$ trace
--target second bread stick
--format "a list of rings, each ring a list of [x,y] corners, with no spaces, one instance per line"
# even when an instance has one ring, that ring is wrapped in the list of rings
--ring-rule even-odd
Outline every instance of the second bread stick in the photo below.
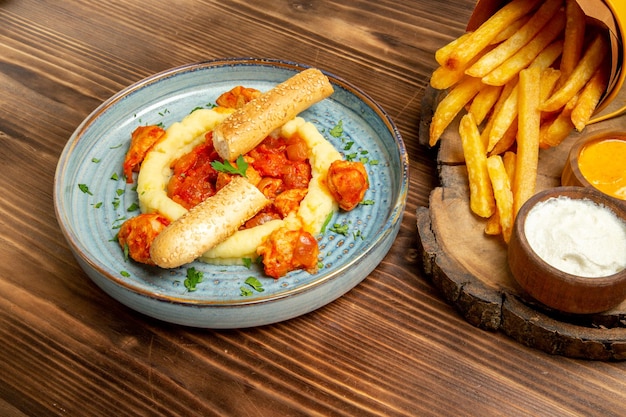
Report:
[[[231,181],[214,195],[200,203],[164,229],[153,241],[150,250],[150,256],[155,264],[163,268],[174,268],[193,261],[201,255],[221,242],[237,231],[239,227],[269,203],[268,199],[253,185],[241,176],[234,176]]]
[[[328,79],[322,72],[316,69],[307,69],[297,74],[243,106],[228,117],[213,130],[213,144],[219,156],[225,160],[232,161],[254,148],[273,131],[281,126],[315,103],[333,94],[333,88]]]

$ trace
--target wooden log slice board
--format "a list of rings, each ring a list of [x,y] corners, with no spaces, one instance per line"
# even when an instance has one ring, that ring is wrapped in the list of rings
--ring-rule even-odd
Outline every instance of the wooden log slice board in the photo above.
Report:
[[[449,304],[454,305],[468,322],[484,330],[501,331],[523,344],[555,355],[596,360],[626,360],[626,301],[614,309],[600,314],[582,316],[559,313],[535,302],[517,285],[508,268],[507,247],[500,237],[484,235],[485,220],[476,216],[470,211],[467,173],[458,134],[460,115],[446,131],[440,141],[437,157],[440,186],[431,191],[428,208],[420,206],[417,210],[418,239],[424,270]],[[558,147],[540,151],[537,191],[560,185],[560,176],[571,146],[581,135],[574,133]],[[423,96],[420,129],[420,143],[427,147],[429,126],[434,108],[439,101],[441,93],[429,87]],[[626,130],[626,121],[622,118],[587,126],[584,133],[612,128]]]

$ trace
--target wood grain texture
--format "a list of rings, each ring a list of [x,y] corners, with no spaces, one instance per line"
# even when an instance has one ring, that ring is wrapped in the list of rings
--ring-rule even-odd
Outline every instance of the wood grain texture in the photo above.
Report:
[[[417,143],[422,94],[435,65],[433,52],[463,31],[475,1],[320,1],[285,0],[235,1],[70,1],[0,0],[0,190],[0,394],[0,414],[11,416],[84,415],[283,416],[388,415],[621,415],[626,394],[626,372],[620,363],[578,361],[528,348],[502,333],[478,330],[449,305],[423,272],[416,230],[416,208],[428,205],[429,193],[438,183],[434,154]],[[404,137],[412,164],[407,208],[397,240],[380,265],[361,284],[340,299],[310,314],[275,325],[236,331],[197,330],[168,324],[142,316],[114,301],[96,287],[78,267],[56,223],[52,200],[52,185],[58,156],[74,130],[95,107],[119,90],[151,74],[185,63],[235,56],[279,58],[313,65],[342,77],[371,95],[392,117]]]

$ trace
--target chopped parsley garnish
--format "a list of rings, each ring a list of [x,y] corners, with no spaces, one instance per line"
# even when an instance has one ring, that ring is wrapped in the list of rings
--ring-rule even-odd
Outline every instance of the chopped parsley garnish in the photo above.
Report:
[[[116,192],[117,195],[120,196],[124,194],[125,190],[123,189],[117,189]]]
[[[129,245],[126,243],[125,243],[123,248],[124,260],[127,261],[129,260]]]
[[[98,158],[93,157],[91,161],[94,163],[99,163],[100,161],[100,159]]]
[[[357,155],[357,153],[355,152],[348,154],[345,155],[346,160],[349,161],[354,161],[356,159]]]
[[[248,167],[248,163],[244,159],[242,154],[236,159],[236,166],[225,160],[224,162],[214,161],[210,164],[216,171],[231,174],[240,175],[246,178],[246,171]]]
[[[354,239],[361,238],[361,240],[364,240],[365,238],[363,234],[362,234],[360,230],[355,231],[353,234]]]
[[[123,143],[120,143],[120,144],[113,146],[109,147],[109,149],[115,149],[119,148],[123,146]]]
[[[114,220],[112,226],[113,229],[119,229],[127,218],[125,215]]]
[[[329,230],[335,233],[347,236],[348,234],[349,225],[348,224],[344,224],[334,223]]]
[[[80,190],[82,192],[89,195],[93,195],[89,188],[86,184],[78,184],[78,187]]]
[[[334,213],[332,210],[327,216],[323,224],[320,232],[321,234],[325,233],[326,229],[332,218],[334,214]]]
[[[194,267],[190,267],[192,268],[187,269],[186,279],[184,280],[184,284],[188,291],[192,292],[197,290],[197,286],[203,279],[203,274],[201,271],[197,271]]]
[[[124,270],[120,271],[120,274],[125,277],[129,277],[131,276],[130,273]]]
[[[110,178],[110,179],[115,181],[119,180],[119,176],[118,173],[113,173]]]
[[[258,292],[262,292],[265,290],[264,289],[261,282],[256,278],[252,276],[251,276],[246,279],[245,284],[249,285],[251,287],[256,291]]]
[[[358,204],[363,205],[374,205],[374,200],[369,199],[367,200],[363,200]]]
[[[252,264],[252,259],[250,258],[242,258],[243,265],[249,270]]]
[[[244,286],[241,286],[240,289],[240,295],[244,297],[247,297],[253,295],[253,291],[249,288]]]
[[[93,205],[93,207],[97,209],[101,207],[102,206],[102,202],[99,202]]]
[[[343,134],[343,124],[342,120],[339,120],[336,125],[332,128],[330,129],[329,134],[334,137],[336,138],[340,138]]]
[[[128,212],[133,212],[139,210],[139,204],[135,202],[131,204],[127,209]]]

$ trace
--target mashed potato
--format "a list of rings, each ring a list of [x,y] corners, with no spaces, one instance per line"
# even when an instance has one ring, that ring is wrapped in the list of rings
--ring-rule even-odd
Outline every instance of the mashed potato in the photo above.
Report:
[[[312,176],[307,194],[301,203],[297,214],[293,213],[283,220],[274,220],[253,228],[239,231],[203,255],[200,259],[205,262],[217,264],[241,264],[244,258],[256,259],[256,249],[272,231],[284,226],[294,229],[302,228],[313,235],[318,234],[329,214],[337,209],[337,204],[326,187],[326,174],[331,163],[342,156],[319,132],[312,123],[306,122],[303,118],[297,117],[283,125],[279,134],[288,139],[297,133],[308,145]],[[167,196],[167,185],[172,175],[171,164],[177,159],[205,140],[204,134],[217,126],[230,112],[224,110],[202,109],[193,112],[182,120],[168,128],[163,138],[147,155],[142,164],[138,179],[137,192],[142,213],[158,212],[174,221],[184,214],[187,210]]]

